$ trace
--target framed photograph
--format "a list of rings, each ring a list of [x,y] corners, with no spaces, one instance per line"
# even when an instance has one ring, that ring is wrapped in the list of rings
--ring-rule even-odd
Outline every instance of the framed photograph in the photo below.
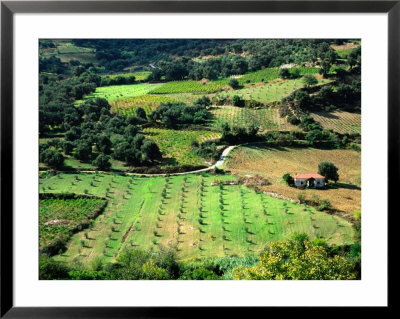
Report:
[[[399,177],[399,33],[400,3],[396,1],[1,1],[1,318],[57,317],[103,318],[110,317],[188,317],[193,313],[225,315],[226,307],[235,307],[246,316],[255,307],[283,307],[295,311],[309,311],[309,307],[378,307],[389,310],[389,214],[394,208],[394,184]]]

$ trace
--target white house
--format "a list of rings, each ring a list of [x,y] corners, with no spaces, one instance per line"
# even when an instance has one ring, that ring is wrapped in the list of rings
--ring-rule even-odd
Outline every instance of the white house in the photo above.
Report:
[[[304,174],[297,174],[294,178],[295,186],[298,187],[309,187],[313,188],[313,187],[317,188],[321,188],[325,186],[325,177],[319,174],[315,173],[308,173]]]

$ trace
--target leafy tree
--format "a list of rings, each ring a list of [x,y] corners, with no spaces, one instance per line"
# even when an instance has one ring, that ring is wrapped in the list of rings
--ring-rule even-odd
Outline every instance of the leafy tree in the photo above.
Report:
[[[124,131],[125,135],[125,136],[129,137],[133,137],[136,136],[139,130],[140,129],[136,126],[129,124],[131,125],[126,126]]]
[[[240,88],[239,87],[239,83],[237,79],[233,78],[229,80],[229,86],[230,86],[234,89]]]
[[[68,274],[69,268],[62,263],[63,262],[58,262],[51,258],[46,256],[41,255],[39,258],[39,279],[42,280],[66,279],[68,279]]]
[[[112,143],[110,139],[107,135],[101,134],[97,139],[97,141],[96,146],[99,151],[105,154],[109,154],[111,153],[111,149]]]
[[[331,180],[335,182],[337,182],[339,178],[338,169],[333,163],[329,162],[320,162],[318,166],[318,172],[319,174],[324,176],[327,180]]]
[[[137,117],[142,119],[147,120],[147,116],[145,111],[142,107],[138,107],[136,110],[136,115]]]
[[[344,257],[337,255],[331,257],[322,245],[316,245],[310,242],[306,234],[296,235],[291,240],[270,243],[260,257],[260,263],[252,267],[245,267],[239,266],[232,271],[234,279],[257,280],[349,280],[356,279],[357,274],[352,264],[347,261]]]
[[[145,160],[150,161],[160,160],[162,157],[161,151],[160,150],[158,146],[154,141],[149,139],[145,139],[140,149],[145,159]]]
[[[206,107],[210,106],[212,103],[209,97],[205,96],[202,97],[198,99],[193,103],[196,105],[200,105]]]
[[[303,78],[303,82],[305,87],[308,88],[312,86],[317,84],[318,82],[318,80],[312,75],[305,75]]]
[[[62,167],[64,162],[64,158],[61,153],[55,150],[49,148],[44,151],[40,153],[40,162],[47,164],[50,167],[54,168],[58,168]]]
[[[283,79],[287,79],[291,77],[291,76],[290,72],[288,68],[281,68],[279,71],[279,77]]]
[[[198,269],[191,270],[191,269],[184,272],[179,278],[181,280],[217,280],[221,278],[215,273],[211,270],[204,268],[196,268]]]
[[[76,149],[75,150],[74,157],[80,160],[87,161],[85,160],[89,160],[92,154],[92,146],[88,143],[86,141],[82,141],[82,139],[77,145]]]
[[[104,171],[108,171],[111,167],[110,159],[109,156],[108,156],[101,154],[92,162],[92,165],[96,167],[100,170]]]
[[[234,95],[232,99],[232,103],[234,106],[243,107],[244,105],[244,101],[240,96],[236,95]]]
[[[297,91],[295,95],[296,104],[301,108],[307,109],[310,105],[311,104],[311,100],[309,95],[307,92],[303,91]]]
[[[63,152],[68,155],[70,155],[72,153],[73,149],[75,146],[73,142],[69,141],[68,142],[67,140],[62,143]]]
[[[142,266],[142,279],[149,280],[166,280],[170,279],[166,270],[158,266],[151,260],[147,262]]]
[[[282,177],[284,181],[285,181],[287,185],[292,186],[290,185],[294,185],[294,180],[292,176],[288,173],[287,173],[282,176],[284,177]]]

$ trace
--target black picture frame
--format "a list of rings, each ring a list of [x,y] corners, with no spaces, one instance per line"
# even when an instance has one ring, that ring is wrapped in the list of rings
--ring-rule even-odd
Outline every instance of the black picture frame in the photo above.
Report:
[[[390,227],[394,227],[392,215],[397,212],[395,202],[397,196],[396,185],[400,177],[399,170],[399,162],[400,126],[398,125],[400,104],[400,0],[392,1],[281,1],[217,1],[1,1],[1,187],[1,282],[1,318],[136,318],[156,318],[160,317],[169,318],[182,317],[189,318],[195,315],[227,316],[226,308],[213,308],[169,307],[165,308],[124,307],[120,308],[104,307],[67,307],[63,308],[35,307],[31,308],[15,307],[13,301],[13,156],[13,21],[15,13],[125,13],[129,12],[142,13],[184,13],[201,12],[208,13],[239,12],[254,13],[258,12],[275,13],[388,13],[388,109],[389,114],[388,119],[388,217],[392,222],[388,222],[388,247],[390,247]],[[291,307],[289,310],[297,315],[307,312],[311,309]],[[234,309],[236,315],[249,316],[249,308]],[[390,310],[392,303],[389,296],[388,307],[379,308],[379,310]],[[333,307],[331,314],[341,310]]]

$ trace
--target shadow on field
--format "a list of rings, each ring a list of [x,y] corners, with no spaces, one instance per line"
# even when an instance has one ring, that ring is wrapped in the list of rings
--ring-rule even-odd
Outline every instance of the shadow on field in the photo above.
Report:
[[[341,183],[337,183],[330,185],[329,188],[336,189],[341,188],[348,189],[352,189],[361,190],[361,188],[359,186],[351,184]]]
[[[328,112],[317,112],[314,114],[316,114],[322,117],[332,119],[338,119],[340,118],[336,115],[332,114]]]

